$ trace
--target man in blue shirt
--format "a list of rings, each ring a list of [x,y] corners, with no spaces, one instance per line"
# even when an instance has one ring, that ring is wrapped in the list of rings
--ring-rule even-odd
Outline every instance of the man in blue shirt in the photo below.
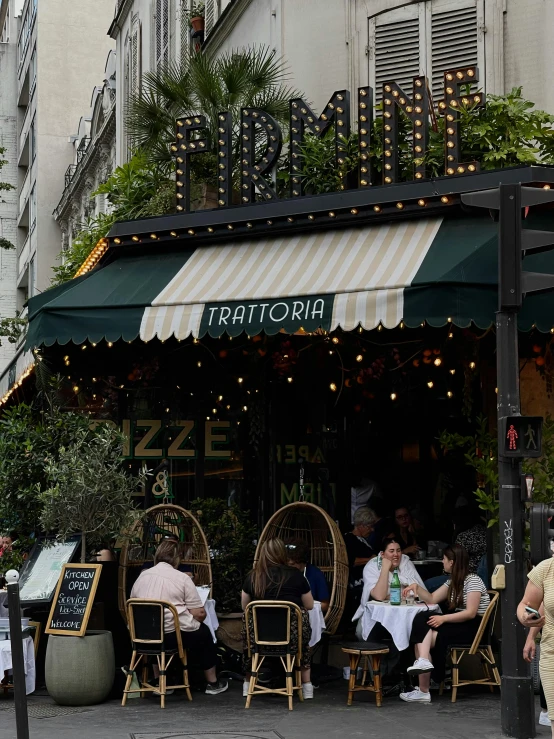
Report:
[[[304,574],[309,583],[314,600],[321,602],[322,613],[326,613],[329,607],[330,599],[328,585],[323,572],[317,567],[309,563],[310,555],[310,548],[306,541],[298,539],[289,541],[286,545],[287,549],[289,566],[294,567],[304,572]]]

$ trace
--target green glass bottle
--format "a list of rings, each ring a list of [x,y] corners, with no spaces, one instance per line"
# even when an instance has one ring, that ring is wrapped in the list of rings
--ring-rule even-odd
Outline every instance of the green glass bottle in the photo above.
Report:
[[[390,586],[390,604],[398,606],[401,605],[401,594],[402,590],[397,567],[393,574]]]

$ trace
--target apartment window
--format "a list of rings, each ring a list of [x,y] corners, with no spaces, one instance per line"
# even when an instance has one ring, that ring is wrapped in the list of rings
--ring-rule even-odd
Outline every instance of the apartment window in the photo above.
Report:
[[[484,68],[484,35],[483,30],[484,0],[432,0],[428,2],[421,2],[385,13],[369,20],[369,84],[374,90],[376,103],[381,102],[383,82],[395,80],[410,94],[412,87],[412,77],[424,73],[429,80],[435,106],[443,98],[444,74],[448,69],[477,64],[481,66],[481,78],[478,86],[485,89]]]
[[[35,277],[36,273],[35,264],[35,256],[30,260],[29,267],[29,274],[28,278],[29,282],[28,289],[28,298],[33,297],[35,293],[35,283],[36,279]]]
[[[29,87],[31,94],[34,90],[36,81],[37,71],[37,61],[36,46],[35,46],[31,57],[29,69]]]
[[[29,133],[30,149],[30,163],[32,164],[35,158],[36,154],[36,115],[31,124]]]
[[[155,66],[157,69],[169,63],[170,37],[171,5],[170,0],[155,0],[154,12],[155,12],[154,26],[155,30]]]
[[[30,231],[32,232],[36,224],[37,207],[36,192],[36,183],[32,189],[30,194],[29,203],[29,217]]]
[[[21,22],[20,33],[18,41],[18,63],[21,64],[25,56],[34,23],[37,6],[37,0],[31,0],[28,4],[23,18]]]

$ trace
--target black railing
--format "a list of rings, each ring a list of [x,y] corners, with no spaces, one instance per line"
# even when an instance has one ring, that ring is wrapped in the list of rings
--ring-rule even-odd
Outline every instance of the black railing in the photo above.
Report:
[[[74,164],[70,164],[72,165],[69,165],[65,173],[65,190],[69,185],[75,173],[76,167],[76,165]]]
[[[77,151],[77,164],[79,164],[82,160],[90,142],[90,137],[84,137],[80,142]]]

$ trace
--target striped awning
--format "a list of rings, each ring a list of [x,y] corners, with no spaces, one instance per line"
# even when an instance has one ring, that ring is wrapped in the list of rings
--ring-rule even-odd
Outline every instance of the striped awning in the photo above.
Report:
[[[84,276],[30,300],[27,347],[88,341],[144,340],[228,335],[324,330],[386,327],[391,328],[403,321],[409,327],[425,322],[438,327],[450,321],[459,326],[474,324],[483,329],[494,323],[497,298],[497,225],[489,218],[422,218],[360,228],[340,229],[199,247],[183,246],[164,252],[158,247],[143,253],[129,249]],[[518,323],[523,330],[535,325],[547,332],[554,326],[554,295],[548,294],[526,298]],[[554,273],[554,252],[527,257],[526,268],[539,272]],[[554,228],[554,224],[542,222],[540,228]]]
[[[426,219],[379,227],[342,230],[277,239],[210,247],[197,250],[145,311],[140,328],[140,337],[147,342],[155,337],[164,340],[173,335],[180,339],[207,333],[217,337],[226,331],[231,334],[256,333],[262,328],[269,333],[276,333],[286,324],[299,324],[293,328],[314,329],[314,321],[323,323],[325,328],[351,330],[360,324],[365,328],[373,328],[381,322],[388,327],[396,326],[403,317],[403,288],[411,284],[440,227],[441,219]]]

